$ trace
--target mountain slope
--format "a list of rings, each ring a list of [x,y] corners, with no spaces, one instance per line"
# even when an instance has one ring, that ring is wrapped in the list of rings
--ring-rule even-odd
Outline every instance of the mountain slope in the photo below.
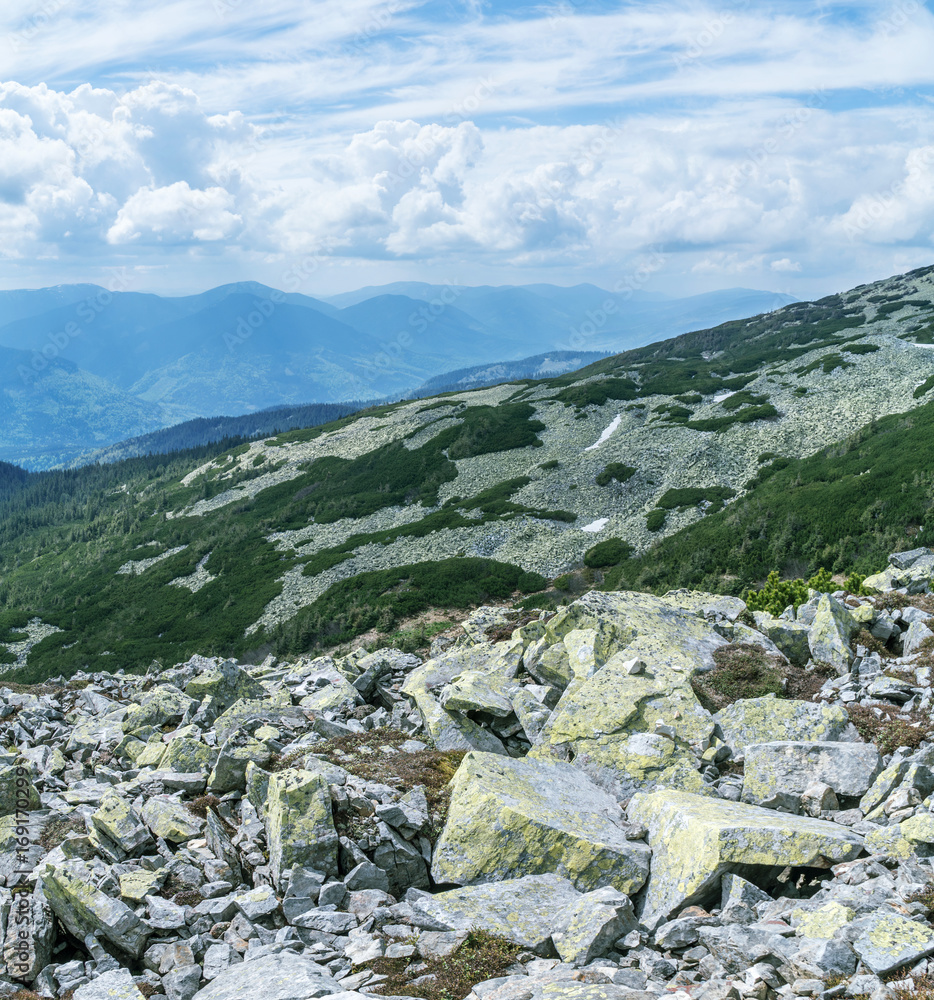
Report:
[[[174,661],[209,646],[222,654],[269,650],[290,653],[325,647],[371,628],[389,629],[454,593],[463,559],[492,559],[507,566],[518,590],[530,590],[576,566],[596,543],[618,538],[642,557],[658,539],[747,510],[736,565],[707,559],[701,543],[672,550],[694,575],[757,575],[770,558],[819,559],[828,543],[841,559],[873,552],[802,525],[757,513],[755,497],[772,479],[749,486],[769,460],[798,461],[835,445],[834,462],[854,451],[843,443],[861,426],[905,411],[923,427],[934,386],[934,273],[933,267],[811,303],[794,304],[748,321],[733,322],[598,361],[577,373],[379,407],[327,426],[247,444],[205,459],[155,458],[31,479],[0,507],[0,601],[21,616],[36,616],[60,629],[32,650],[29,670],[45,676],[119,659],[127,667],[145,666],[154,656]],[[927,452],[918,445],[891,474],[926,498],[910,514],[916,527],[929,509]],[[791,529],[812,535],[799,552],[776,536]],[[866,536],[876,529],[857,511],[850,536]],[[907,507],[895,506],[881,518],[898,526]],[[636,575],[662,557],[653,555],[631,570]],[[848,467],[833,482],[861,470]]]

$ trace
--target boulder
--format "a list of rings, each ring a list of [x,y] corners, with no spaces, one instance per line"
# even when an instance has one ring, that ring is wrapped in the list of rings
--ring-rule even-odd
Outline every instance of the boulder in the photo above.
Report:
[[[414,907],[451,931],[467,931],[480,926],[540,955],[547,955],[550,951],[551,937],[558,915],[582,896],[567,879],[550,874],[529,876],[476,886],[465,887],[419,898]]]
[[[641,823],[649,829],[648,841],[653,850],[652,869],[641,904],[643,923],[666,919],[683,905],[704,901],[720,888],[720,877],[727,872],[741,873],[756,866],[822,867],[857,857],[863,848],[862,838],[848,829],[829,822],[784,814],[750,805],[710,799],[678,791],[639,792],[628,805],[629,821]]]
[[[143,1000],[144,994],[140,991],[128,969],[121,968],[106,971],[89,983],[79,987],[73,994],[73,1000]]]
[[[754,744],[745,748],[744,780],[742,798],[744,802],[761,805],[786,798],[797,808],[804,793],[813,782],[820,782],[830,787],[837,796],[862,797],[883,768],[881,758],[873,745],[856,743],[777,741],[763,744]]]
[[[145,949],[150,929],[126,904],[109,896],[94,885],[94,872],[91,866],[76,859],[60,865],[48,865],[40,877],[45,895],[53,911],[68,931],[81,941],[89,934],[99,935],[120,951],[138,959]]]
[[[857,922],[861,932],[854,942],[853,946],[862,963],[874,973],[881,976],[903,966],[910,966],[924,958],[934,954],[934,931],[929,924],[913,921],[895,912],[882,910],[862,918]]]
[[[208,786],[213,793],[220,795],[236,790],[243,791],[245,787],[245,776],[247,766],[251,761],[261,766],[269,765],[273,753],[263,741],[254,738],[247,730],[237,729],[228,738],[219,752],[214,768],[209,777]]]
[[[910,625],[904,637],[903,650],[903,655],[907,657],[918,651],[924,642],[926,640],[934,636],[934,632],[922,621],[914,621]]]
[[[185,693],[200,702],[207,697],[218,712],[224,711],[240,699],[261,699],[267,697],[267,692],[260,682],[256,680],[232,660],[221,661],[207,661],[210,665],[190,681],[185,688]]]
[[[309,959],[287,952],[282,952],[261,957],[231,966],[218,974],[214,980],[195,994],[193,1000],[243,1000],[248,997],[266,1000],[309,1000],[342,992],[342,986],[330,976],[328,970]]]
[[[556,916],[552,936],[553,943],[563,962],[575,965],[585,965],[605,954],[612,948],[615,941],[636,927],[636,920],[631,899],[609,886],[582,895],[570,903]]]
[[[754,615],[757,630],[767,637],[784,656],[793,664],[805,667],[811,655],[809,643],[809,627],[805,624],[774,617],[765,611],[756,611]]]
[[[178,725],[185,717],[193,715],[198,706],[198,702],[171,684],[163,684],[155,687],[141,696],[139,703],[128,706],[122,726],[124,732],[130,733],[151,725],[157,729],[172,725]]]
[[[271,873],[275,882],[279,884],[283,872],[295,865],[307,866],[327,874],[336,875],[338,871],[338,836],[334,826],[328,785],[321,775],[300,769],[287,769],[270,775],[265,821]]]
[[[147,800],[142,809],[142,819],[155,836],[174,843],[183,843],[200,835],[205,823],[181,802],[168,796],[153,796]]]
[[[750,745],[766,743],[774,740],[800,742],[833,742],[842,740],[849,724],[849,717],[844,709],[838,706],[828,706],[805,701],[777,699],[773,694],[758,698],[738,700],[718,712],[713,718],[719,725],[726,743],[739,755]]]
[[[201,772],[210,773],[217,758],[217,751],[200,740],[191,738],[177,738],[169,741],[159,759],[153,766],[166,770],[181,773],[197,773]]]
[[[551,873],[567,878],[580,890],[585,891],[610,885],[627,894],[638,891],[648,875],[650,851],[644,844],[626,840],[621,809],[615,800],[568,763],[510,759],[472,751],[467,755],[452,780],[449,815],[433,854],[432,875],[436,882],[466,885]]]
[[[40,808],[40,796],[35,786],[31,768],[17,765],[0,767],[0,817],[20,813],[24,810],[33,811]]]
[[[108,842],[123,852],[123,856],[131,856],[141,853],[143,849],[152,843],[150,832],[131,805],[118,794],[111,792],[104,797],[98,810],[91,815],[92,830],[98,834],[96,841],[106,847]]]
[[[844,604],[827,594],[823,594],[820,598],[814,619],[809,629],[808,640],[810,651],[813,659],[831,664],[837,669],[838,675],[848,672],[854,656],[849,642],[858,625]]]

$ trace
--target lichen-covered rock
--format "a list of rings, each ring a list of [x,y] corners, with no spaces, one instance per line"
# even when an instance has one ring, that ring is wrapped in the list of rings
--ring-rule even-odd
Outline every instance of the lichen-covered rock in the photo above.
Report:
[[[45,896],[50,906],[67,930],[79,940],[83,940],[87,934],[98,934],[120,951],[137,959],[142,955],[151,930],[126,904],[109,896],[94,885],[94,872],[90,865],[77,859],[60,865],[48,865],[40,876]]]
[[[719,887],[720,876],[727,871],[742,873],[746,866],[768,865],[817,866],[853,859],[863,850],[862,837],[834,823],[779,813],[749,805],[710,799],[675,790],[636,794],[627,809],[630,821],[643,823],[649,830],[648,841],[653,850],[652,870],[643,898],[642,921],[665,919],[682,905],[702,901]]]
[[[193,715],[197,708],[197,701],[171,684],[162,684],[143,694],[139,703],[128,707],[122,726],[125,733],[131,733],[148,726],[159,728],[172,724],[178,724],[188,715]]]
[[[32,894],[20,893],[12,895],[9,890],[0,888],[0,967],[20,980],[32,981],[51,960],[52,950],[56,937],[56,926],[52,910],[40,883]]]
[[[416,908],[453,931],[467,931],[480,926],[538,954],[548,954],[557,915],[582,896],[568,880],[552,874],[530,876],[482,885],[464,887],[420,898],[415,904]]]
[[[142,819],[155,836],[174,843],[183,843],[200,835],[205,823],[179,801],[167,796],[153,796],[146,801],[141,812]]]
[[[142,1000],[145,994],[141,993],[128,969],[122,968],[106,971],[89,983],[81,986],[74,992],[72,1000]]]
[[[158,761],[152,765],[163,770],[169,770],[180,773],[211,772],[217,757],[217,751],[200,740],[189,738],[177,738],[169,741]]]
[[[247,765],[252,762],[261,766],[268,765],[272,757],[272,752],[264,742],[253,737],[248,731],[236,730],[229,737],[221,749],[208,781],[208,785],[211,791],[219,795],[232,791],[245,789],[245,777]]]
[[[585,965],[609,951],[616,940],[635,928],[636,922],[631,899],[609,886],[585,894],[571,902],[556,916],[552,936],[553,943],[563,962],[575,965]]]
[[[871,830],[866,834],[865,841],[866,849],[876,854],[899,859],[906,859],[912,857],[915,853],[915,843],[904,836],[899,825],[890,827],[880,827]]]
[[[828,785],[838,796],[859,797],[865,794],[882,768],[882,759],[872,745],[858,743],[777,741],[745,747],[743,802],[761,805],[779,801],[796,809],[804,792],[815,781]]]
[[[329,975],[328,970],[310,959],[285,952],[267,955],[232,966],[222,972],[210,983],[195,994],[193,1000],[243,1000],[248,997],[266,1000],[308,1000],[342,993],[343,987]]]
[[[910,920],[894,912],[881,911],[859,919],[861,932],[852,945],[861,960],[874,974],[883,975],[903,966],[910,966],[921,959],[934,954],[934,930],[928,924]]]
[[[903,821],[899,824],[901,835],[913,843],[922,844],[934,844],[934,814],[928,813],[919,813]]]
[[[508,759],[495,755],[472,752],[466,756],[451,783],[452,792],[449,814],[433,855],[432,874],[436,881],[466,885],[550,873],[560,874],[584,892],[610,884],[626,894],[637,892],[647,878],[650,853],[646,845],[627,840],[622,827],[622,812],[615,799],[592,783],[584,774],[566,763]]]
[[[753,614],[757,630],[765,635],[792,664],[803,666],[807,663],[811,655],[809,640],[809,627],[804,624],[774,617],[767,612],[758,611]]]
[[[106,846],[107,842],[115,846],[126,855],[132,856],[141,852],[143,848],[152,843],[151,835],[135,810],[128,802],[116,793],[110,792],[102,801],[99,809],[91,815],[92,833],[96,832],[103,839],[102,843]]]
[[[796,928],[799,936],[818,939],[834,939],[846,925],[853,921],[856,915],[853,909],[839,902],[831,900],[814,907],[800,906],[792,910],[789,923]]]
[[[597,784],[619,799],[628,799],[637,791],[661,787],[674,788],[699,794],[715,795],[717,790],[703,781],[696,759],[687,747],[666,737],[652,733],[634,733],[623,739],[605,736],[575,742],[574,766],[585,772]],[[550,750],[535,750],[529,755],[534,758],[552,759]]]
[[[725,742],[739,755],[749,745],[774,741],[815,742],[835,742],[843,738],[849,724],[849,717],[843,708],[803,701],[778,699],[772,694],[752,699],[740,699],[719,711],[714,717],[723,732]]]
[[[336,875],[338,871],[338,837],[334,825],[327,782],[318,774],[300,769],[287,769],[270,775],[265,820],[270,868],[276,884],[280,884],[282,873],[297,864],[313,868],[328,874]]]
[[[853,660],[854,655],[849,643],[857,624],[848,610],[842,603],[828,594],[823,594],[820,598],[813,622],[810,627],[808,635],[809,648],[813,659],[832,664],[841,675],[848,670]]]
[[[267,694],[261,683],[253,678],[233,660],[226,660],[221,662],[213,661],[211,665],[196,676],[185,686],[185,694],[199,702],[208,696],[218,712],[225,710],[240,699],[263,699]]]
[[[475,711],[502,718],[508,717],[513,711],[512,704],[508,697],[496,690],[490,681],[489,675],[478,671],[467,671],[460,674],[442,688],[439,700],[445,710],[463,713]]]

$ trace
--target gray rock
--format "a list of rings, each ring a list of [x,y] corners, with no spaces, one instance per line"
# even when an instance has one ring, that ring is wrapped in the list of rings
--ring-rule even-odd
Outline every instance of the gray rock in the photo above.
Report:
[[[609,886],[582,895],[569,904],[556,915],[552,935],[553,943],[563,962],[575,965],[585,965],[609,951],[616,940],[636,926],[636,919],[630,898]]]
[[[701,942],[722,966],[725,971],[732,974],[743,974],[749,967],[758,962],[771,960],[775,964],[783,963],[796,946],[780,935],[759,928],[736,925],[718,927],[714,926],[699,928],[699,938]]]
[[[923,621],[917,620],[912,622],[904,638],[904,642],[902,655],[906,657],[911,655],[919,649],[924,641],[934,635],[934,633]]]
[[[197,994],[201,979],[201,967],[197,965],[189,965],[174,970],[163,977],[162,983],[168,1000],[191,1000]]]
[[[232,897],[232,901],[247,920],[253,922],[276,911],[279,904],[274,890],[270,886],[262,885],[254,889],[238,893]]]
[[[909,966],[934,953],[934,930],[926,923],[918,923],[892,911],[880,910],[859,920],[860,933],[852,946],[862,962],[874,973],[881,976],[902,966]]]
[[[219,941],[209,946],[205,951],[202,974],[204,979],[210,982],[214,980],[233,963],[233,950],[227,942]]]
[[[257,958],[231,967],[221,973],[209,984],[195,994],[194,1000],[243,1000],[247,998],[261,998],[265,1000],[309,1000],[343,992],[341,985],[328,975],[328,970],[309,959],[284,952]]]
[[[118,969],[105,972],[93,981],[78,988],[75,993],[73,1000],[142,1000],[143,995],[137,987],[128,969]]]
[[[848,714],[843,708],[795,700],[781,700],[769,695],[761,698],[740,699],[713,716],[720,726],[726,742],[737,755],[750,745],[766,743],[775,740],[800,742],[804,741],[825,742],[842,740],[850,723]]]
[[[414,906],[443,928],[466,932],[476,926],[481,926],[541,955],[548,955],[552,931],[558,914],[581,895],[569,881],[556,875],[538,875],[442,892],[419,900]]]
[[[637,892],[648,875],[650,851],[644,844],[627,840],[618,802],[570,765],[558,762],[518,760],[474,752],[467,754],[451,783],[452,795],[447,821],[435,848],[431,870],[435,881],[473,884],[520,876],[553,872],[571,880],[580,889],[585,891],[609,884],[627,894]]]
[[[859,797],[864,795],[882,769],[882,760],[875,748],[869,744],[834,742],[805,742],[778,741],[748,746],[745,750],[745,770],[742,798],[744,802],[763,804],[779,792],[799,798],[814,781],[828,785],[838,796]]]
[[[369,889],[377,889],[385,892],[389,892],[389,882],[385,871],[371,862],[363,862],[353,868],[344,878],[344,883],[349,891],[355,891]]]
[[[843,939],[831,939],[827,940],[807,939],[803,945],[789,957],[789,966],[799,978],[826,978],[830,976],[850,976],[855,972],[857,964],[857,956],[850,944]]]

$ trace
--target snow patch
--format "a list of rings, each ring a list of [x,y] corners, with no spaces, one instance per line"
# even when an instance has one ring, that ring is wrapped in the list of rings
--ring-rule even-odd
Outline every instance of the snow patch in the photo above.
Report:
[[[720,403],[724,401],[732,396],[736,394],[736,391],[731,391],[722,393],[715,396],[713,400],[714,403]]]
[[[581,530],[592,533],[597,533],[603,530],[609,522],[609,518],[603,517],[585,526],[583,526]]]
[[[621,423],[621,415],[618,414],[607,428],[603,432],[598,440],[592,445],[584,449],[586,451],[594,450],[607,441],[619,427]]]

